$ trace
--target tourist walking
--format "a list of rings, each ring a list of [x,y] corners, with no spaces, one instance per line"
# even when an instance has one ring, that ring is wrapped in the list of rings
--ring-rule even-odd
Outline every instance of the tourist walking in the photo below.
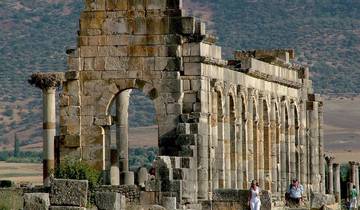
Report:
[[[251,184],[251,186],[249,192],[248,203],[250,207],[251,210],[260,210],[261,204],[260,195],[261,189],[260,189],[256,180],[253,180]]]
[[[291,207],[299,207],[303,199],[304,188],[303,187],[299,182],[297,179],[293,179],[292,184],[289,186],[286,197],[288,205]]]
[[[355,185],[354,184],[353,188],[350,193],[350,210],[355,210],[355,209],[357,210],[358,208],[358,203],[357,199],[358,195],[358,192]]]

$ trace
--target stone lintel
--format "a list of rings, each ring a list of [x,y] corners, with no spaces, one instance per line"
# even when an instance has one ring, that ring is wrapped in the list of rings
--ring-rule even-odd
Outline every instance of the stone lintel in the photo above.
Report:
[[[56,88],[61,86],[63,81],[65,80],[65,76],[63,72],[54,72],[48,73],[42,72],[38,72],[33,74],[32,74],[29,80],[28,79],[29,84],[41,89],[44,90],[52,88]]]

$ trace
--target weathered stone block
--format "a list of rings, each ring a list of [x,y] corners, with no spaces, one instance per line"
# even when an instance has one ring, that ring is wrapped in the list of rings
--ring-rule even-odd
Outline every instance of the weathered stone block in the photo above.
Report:
[[[104,34],[109,35],[125,34],[128,33],[128,26],[126,21],[124,18],[108,19],[110,18],[106,19],[104,23],[103,22],[102,30]]]
[[[24,196],[24,210],[48,210],[50,206],[50,202],[49,195],[48,193],[25,193]]]
[[[128,1],[120,0],[107,0],[106,9],[111,11],[112,10],[127,10],[128,8]]]
[[[87,204],[88,185],[88,181],[86,180],[73,180],[55,179],[52,183],[51,185],[50,200],[51,205],[64,206],[70,206],[85,207]]]
[[[48,209],[51,210],[86,210],[86,208],[84,207],[66,206],[52,206]]]
[[[120,193],[110,192],[96,192],[95,195],[95,203],[99,210],[121,210],[126,208],[126,201],[125,196],[120,195]]]

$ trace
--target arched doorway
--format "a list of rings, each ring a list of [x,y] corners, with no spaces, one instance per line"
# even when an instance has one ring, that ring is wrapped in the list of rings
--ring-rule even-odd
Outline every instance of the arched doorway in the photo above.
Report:
[[[108,115],[112,116],[112,122],[108,132],[105,128],[105,143],[106,147],[105,156],[110,159],[110,171],[109,184],[115,185],[122,184],[133,184],[134,180],[134,175],[140,167],[144,167],[150,169],[154,160],[158,154],[158,128],[154,103],[152,100],[141,91],[137,89],[128,89],[120,92],[116,95],[110,105]]]

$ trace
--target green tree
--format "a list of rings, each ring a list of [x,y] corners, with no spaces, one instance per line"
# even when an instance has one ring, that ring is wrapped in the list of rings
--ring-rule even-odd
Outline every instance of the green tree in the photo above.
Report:
[[[14,152],[13,156],[15,157],[19,157],[20,151],[20,141],[16,133],[15,132],[14,141]]]

